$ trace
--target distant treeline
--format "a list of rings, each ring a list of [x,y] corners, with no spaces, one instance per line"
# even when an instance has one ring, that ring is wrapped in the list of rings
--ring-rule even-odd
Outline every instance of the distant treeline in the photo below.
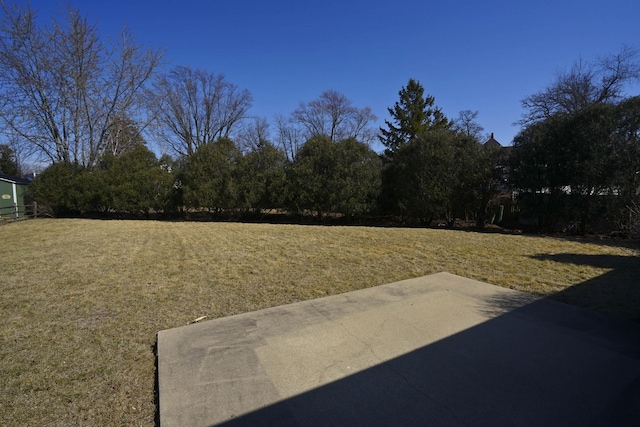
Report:
[[[640,78],[639,52],[630,46],[592,62],[580,60],[569,70],[559,73],[548,87],[523,99],[522,128],[507,151],[489,140],[476,120],[477,111],[463,110],[455,120],[448,119],[419,82],[409,78],[382,129],[372,128],[377,119],[369,107],[359,107],[337,90],[327,89],[316,99],[302,103],[287,116],[278,115],[270,121],[249,114],[253,101],[251,93],[226,80],[225,75],[181,65],[165,70],[162,50],[141,46],[125,26],[119,37],[104,38],[79,10],[67,5],[45,26],[28,3],[0,2],[3,18],[0,22],[0,121],[3,130],[0,148],[0,173],[19,175],[35,164],[51,164],[35,180],[30,191],[39,203],[58,215],[137,215],[189,216],[195,213],[218,216],[256,215],[267,211],[353,221],[367,217],[384,217],[396,221],[429,224],[434,220],[450,225],[460,218],[482,226],[493,218],[525,223],[538,230],[580,233],[614,231],[629,234],[638,222],[640,182],[640,97],[626,93]],[[370,148],[377,139],[385,148],[379,155]],[[146,142],[168,154],[158,159]]]
[[[450,226],[458,219],[470,221],[481,227],[497,215],[517,228],[526,225],[539,230],[580,234],[595,232],[629,232],[636,222],[640,164],[640,97],[632,97],[615,104],[598,104],[531,123],[517,136],[513,147],[485,144],[449,122],[426,120],[424,128],[405,140],[387,146],[385,153],[377,154],[368,145],[353,138],[332,141],[329,136],[314,136],[301,145],[292,158],[269,141],[261,141],[251,148],[242,150],[230,139],[224,137],[197,147],[193,153],[176,159],[166,156],[159,158],[142,143],[116,155],[108,152],[92,167],[66,162],[56,162],[33,180],[30,193],[40,204],[49,206],[56,215],[114,215],[180,217],[252,217],[268,212],[312,216],[322,223],[328,217],[348,223],[384,217],[389,221],[429,225],[435,220]]]
[[[333,142],[327,137],[313,137],[304,143],[292,161],[270,142],[261,143],[254,149],[243,152],[229,138],[222,138],[197,148],[193,154],[177,160],[164,156],[159,159],[142,143],[117,156],[107,153],[93,168],[67,162],[55,163],[36,177],[31,185],[30,194],[43,206],[48,206],[55,215],[123,216],[198,217],[251,217],[268,212],[313,216],[319,221],[340,218],[346,222],[358,221],[365,217],[386,215],[397,216],[399,220],[417,220],[427,224],[434,219],[474,218],[485,208],[489,192],[495,191],[485,175],[493,170],[490,160],[495,153],[451,130],[432,132],[426,137],[398,152],[397,159],[392,162],[375,152],[366,144],[351,138]],[[439,166],[425,169],[421,166],[429,163]],[[399,168],[400,161],[407,163]]]

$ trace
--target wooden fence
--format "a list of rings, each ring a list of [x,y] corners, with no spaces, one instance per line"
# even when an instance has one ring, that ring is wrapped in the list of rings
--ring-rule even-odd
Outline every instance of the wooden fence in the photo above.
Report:
[[[0,207],[0,224],[2,224],[11,221],[34,218],[38,217],[38,207],[36,201],[32,204],[28,205],[18,205],[14,203],[13,206],[4,207]]]

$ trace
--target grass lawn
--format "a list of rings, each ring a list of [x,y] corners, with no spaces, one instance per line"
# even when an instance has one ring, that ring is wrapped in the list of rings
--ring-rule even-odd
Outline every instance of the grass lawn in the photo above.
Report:
[[[620,317],[640,322],[640,266],[637,247],[619,242],[465,232],[449,230],[216,223],[42,219],[11,223],[0,227],[0,426],[82,425],[154,425],[155,334],[160,330],[181,326],[203,315],[210,319],[372,286],[443,271],[596,309]]]

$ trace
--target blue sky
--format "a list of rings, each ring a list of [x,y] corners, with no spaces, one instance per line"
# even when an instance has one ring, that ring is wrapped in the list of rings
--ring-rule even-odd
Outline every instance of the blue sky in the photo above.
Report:
[[[398,98],[398,92],[410,77],[419,80],[449,118],[455,118],[461,110],[477,110],[479,123],[504,145],[509,145],[519,128],[513,124],[522,114],[520,99],[543,88],[552,81],[557,71],[568,68],[577,59],[591,60],[618,50],[625,44],[640,48],[640,1],[636,0],[473,1],[355,0],[296,0],[148,0],[70,1],[97,24],[102,36],[116,35],[125,23],[143,44],[166,50],[169,65],[185,65],[224,74],[230,82],[249,90],[255,99],[251,114],[272,119],[275,114],[289,115],[301,101],[315,100],[324,90],[334,89],[344,94],[359,107],[369,106],[378,117],[378,127],[389,117],[387,110]],[[62,2],[56,0],[32,0],[31,4],[45,20]],[[640,84],[629,89],[631,94],[640,94]]]

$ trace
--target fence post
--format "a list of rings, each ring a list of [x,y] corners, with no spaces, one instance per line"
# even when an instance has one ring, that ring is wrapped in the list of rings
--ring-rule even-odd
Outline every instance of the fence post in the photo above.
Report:
[[[33,217],[36,218],[37,218],[38,210],[37,202],[35,200],[33,203]]]

